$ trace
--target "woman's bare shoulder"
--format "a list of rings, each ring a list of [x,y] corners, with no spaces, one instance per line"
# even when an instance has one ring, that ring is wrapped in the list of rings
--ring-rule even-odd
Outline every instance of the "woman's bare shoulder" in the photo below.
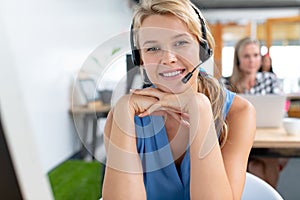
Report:
[[[254,107],[249,101],[242,97],[238,95],[236,95],[234,99],[231,107],[226,118],[227,124],[228,122],[229,130],[230,134],[228,135],[232,140],[236,139],[238,141],[243,141],[242,136],[246,141],[250,142],[249,138],[254,138],[256,127],[256,111]]]
[[[255,109],[254,107],[249,101],[242,97],[238,95],[236,95],[234,99],[231,107],[229,111],[228,115],[234,115],[234,116],[246,114],[253,115],[255,115]]]

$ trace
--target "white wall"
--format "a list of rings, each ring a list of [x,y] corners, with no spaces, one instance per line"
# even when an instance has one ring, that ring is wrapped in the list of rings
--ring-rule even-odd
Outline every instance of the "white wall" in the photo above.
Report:
[[[11,50],[16,68],[16,74],[11,75],[17,77],[20,84],[20,91],[23,95],[24,103],[28,113],[28,120],[32,129],[44,172],[48,171],[73,154],[79,149],[79,141],[70,115],[67,110],[70,106],[70,95],[72,83],[77,72],[91,51],[107,38],[123,31],[127,31],[129,27],[131,14],[129,9],[125,9],[127,1],[121,0],[46,0],[39,1],[35,0],[22,1],[14,0],[2,0],[0,3],[0,17],[3,22],[0,31],[5,31],[7,35],[7,45]],[[10,67],[1,63],[0,69]],[[5,88],[10,91],[9,85]],[[14,107],[13,100],[10,106]]]

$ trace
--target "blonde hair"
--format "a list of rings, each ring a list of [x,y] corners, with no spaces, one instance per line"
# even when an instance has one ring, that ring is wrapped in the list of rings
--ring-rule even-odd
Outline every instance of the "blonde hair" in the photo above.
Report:
[[[143,21],[146,17],[157,14],[162,15],[171,14],[177,17],[185,23],[191,34],[195,35],[199,41],[204,41],[204,38],[202,38],[201,25],[200,20],[198,15],[195,11],[195,8],[199,13],[200,17],[206,22],[201,13],[189,0],[143,0],[136,6],[133,19],[133,29],[136,29],[140,28]],[[225,100],[225,92],[223,88],[216,79],[210,76],[206,75],[201,75],[199,72],[198,81],[198,92],[205,94],[209,99],[211,103],[214,117],[215,125],[217,133],[221,133],[220,138],[220,142],[222,148],[226,140],[228,131],[227,130],[227,126],[223,118],[223,108]],[[207,42],[211,49],[213,49],[215,44],[212,35],[207,26],[206,25],[206,30]],[[135,44],[138,44],[137,40],[137,36],[135,34],[134,38]]]
[[[257,40],[253,38],[249,37],[242,38],[244,39],[239,40],[235,46],[234,54],[233,71],[231,76],[229,80],[230,84],[231,90],[238,93],[244,93],[244,91],[245,89],[240,86],[244,74],[243,73],[240,68],[240,60],[239,55],[242,50],[249,44],[254,44],[260,47],[260,42]]]

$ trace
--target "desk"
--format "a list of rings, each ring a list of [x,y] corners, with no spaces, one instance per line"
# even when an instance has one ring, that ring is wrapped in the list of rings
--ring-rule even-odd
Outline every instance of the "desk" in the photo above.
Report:
[[[300,156],[300,135],[288,135],[282,127],[280,128],[259,128],[256,130],[256,134],[253,146],[253,150],[257,152],[254,154],[260,154],[262,153],[261,149],[267,149],[269,150],[265,153],[270,155],[270,151],[274,153],[278,153],[285,156]],[[106,117],[112,106],[99,103],[99,105],[79,106],[74,106],[69,110],[73,115],[80,114],[84,115],[84,128],[85,134],[83,134],[84,138],[83,139],[83,143],[86,143],[86,138],[88,134],[88,124],[91,120],[93,125],[92,128],[92,138],[91,153],[94,159],[96,143],[97,124],[97,120],[102,117]],[[257,151],[254,149],[259,149]]]
[[[252,150],[252,153],[256,155],[262,154],[269,155],[289,157],[299,157],[300,155],[300,135],[288,135],[285,130],[281,127],[279,128],[259,128],[256,130],[256,134]]]
[[[284,129],[282,128],[259,128],[256,130],[256,134],[253,146],[253,148],[300,148],[300,135],[288,135]]]
[[[84,133],[82,134],[83,136],[81,143],[82,143],[81,152],[80,151],[82,158],[85,154],[84,149],[85,148],[84,144],[87,144],[88,128],[89,121],[93,122],[92,123],[92,136],[91,153],[93,160],[95,157],[96,140],[97,134],[97,129],[98,123],[97,125],[97,120],[102,117],[106,117],[108,113],[112,106],[97,102],[97,104],[91,104],[87,106],[74,106],[69,110],[73,117],[76,115],[83,115],[83,121],[84,119],[83,125],[83,129]]]

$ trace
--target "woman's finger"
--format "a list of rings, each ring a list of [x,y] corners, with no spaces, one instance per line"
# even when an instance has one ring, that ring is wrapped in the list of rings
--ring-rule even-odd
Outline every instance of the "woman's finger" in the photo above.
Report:
[[[161,107],[161,105],[157,103],[155,103],[151,105],[147,110],[143,112],[138,115],[139,117],[143,117],[149,115],[150,115],[154,112],[156,111],[160,111],[164,109],[160,109]]]
[[[186,121],[189,121],[189,115],[186,113],[181,113],[181,117]]]
[[[138,116],[140,117],[144,117],[150,115],[158,116],[162,116],[166,113],[170,115],[172,117],[178,122],[186,127],[190,127],[190,125],[188,119],[188,115],[184,113],[181,113],[176,110],[175,109],[162,107],[160,104],[156,103],[157,104],[154,104],[144,112],[139,114]]]
[[[155,88],[152,88],[148,87],[150,88],[140,89],[134,89],[130,90],[131,93],[145,96],[149,96],[154,97],[158,99],[164,98],[162,97],[167,94],[163,93],[165,92],[159,91],[159,90]]]

